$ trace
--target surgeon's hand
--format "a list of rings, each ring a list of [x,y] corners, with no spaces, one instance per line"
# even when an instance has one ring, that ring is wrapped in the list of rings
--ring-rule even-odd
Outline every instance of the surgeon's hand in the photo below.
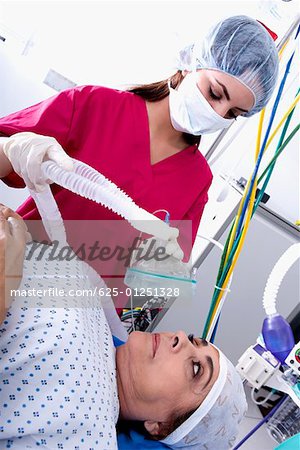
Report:
[[[22,278],[25,249],[26,242],[30,242],[31,238],[26,225],[20,216],[9,208],[1,204],[0,205],[0,324],[3,320],[10,304],[11,296],[11,290],[18,288]]]
[[[36,134],[31,132],[22,132],[12,135],[3,145],[3,152],[9,160],[15,172],[23,178],[29,188],[37,192],[42,192],[49,181],[44,176],[41,169],[41,163],[46,160],[50,160],[55,161],[60,167],[70,171],[74,168],[72,160],[65,152],[55,138]]]

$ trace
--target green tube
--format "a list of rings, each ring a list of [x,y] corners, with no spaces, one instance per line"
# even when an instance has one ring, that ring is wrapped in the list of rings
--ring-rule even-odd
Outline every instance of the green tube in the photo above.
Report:
[[[223,267],[221,276],[219,279],[219,275],[222,270],[219,270],[217,282],[217,286],[222,285],[226,277],[229,270],[236,250],[242,234],[244,228],[243,226],[240,232],[234,243],[231,251],[229,255],[227,263],[225,267]],[[300,124],[298,124],[290,134],[283,144],[279,148],[277,153],[272,159],[262,175],[259,180],[260,182],[263,177],[276,161],[278,157],[300,128]],[[218,297],[219,290],[215,288],[212,300],[207,319],[206,320],[203,333],[203,336],[207,336],[209,325],[216,302]],[[226,253],[226,252],[224,249],[222,257],[223,265]],[[233,225],[232,225],[230,234],[227,239],[227,248],[228,246],[229,238],[232,231]]]
[[[273,163],[278,157],[282,152],[287,145],[291,140],[300,128],[300,124],[298,124],[291,133],[283,144],[278,151],[278,152],[272,159],[267,167],[262,174],[258,180],[259,183],[265,175],[268,170]]]
[[[283,141],[295,109],[295,107],[291,112],[287,118],[276,149],[275,154],[265,170],[258,180],[258,185],[267,173],[267,177],[259,194],[258,198],[255,203],[251,218],[252,218],[257,208],[259,203],[268,183],[274,168],[276,161],[278,157],[294,136],[300,128],[300,124],[297,125],[284,142]],[[242,234],[244,227],[241,230],[238,236],[235,241],[232,249],[229,255],[227,263],[224,268],[224,263],[227,250],[230,238],[233,229],[234,221],[231,228],[231,229],[227,238],[224,250],[222,254],[220,266],[217,277],[216,285],[220,287],[224,281],[230,268],[233,258]],[[209,325],[216,302],[219,294],[219,290],[215,288],[208,315],[205,324],[202,337],[206,337],[207,336]],[[299,88],[297,95],[300,90]]]
[[[272,174],[273,170],[275,166],[275,160],[271,165],[266,178],[264,182],[260,192],[254,206],[253,212],[252,216],[254,214],[257,208],[266,189],[268,183]],[[279,149],[283,143],[285,135],[289,126],[292,116],[294,112],[295,108],[294,108],[288,116],[283,129],[277,146],[275,152],[276,156],[279,150]],[[259,185],[259,180],[258,183]]]

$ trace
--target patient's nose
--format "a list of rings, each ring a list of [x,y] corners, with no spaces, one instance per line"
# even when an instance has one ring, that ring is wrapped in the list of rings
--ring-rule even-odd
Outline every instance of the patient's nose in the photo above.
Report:
[[[188,341],[188,339],[186,335],[187,334],[182,331],[177,331],[173,336],[171,341],[172,347],[172,351],[176,352],[181,350],[186,344]]]

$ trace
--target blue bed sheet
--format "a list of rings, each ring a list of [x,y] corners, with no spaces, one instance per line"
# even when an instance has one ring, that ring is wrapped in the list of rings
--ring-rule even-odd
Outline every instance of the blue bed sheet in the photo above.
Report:
[[[118,449],[121,450],[165,450],[169,448],[169,447],[162,443],[157,441],[148,440],[142,435],[133,430],[132,430],[127,433],[122,432],[118,434]]]

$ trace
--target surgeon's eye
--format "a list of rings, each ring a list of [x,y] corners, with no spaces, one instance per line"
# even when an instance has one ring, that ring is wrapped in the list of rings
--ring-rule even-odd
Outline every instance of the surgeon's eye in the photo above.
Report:
[[[193,362],[195,361],[192,362],[193,366],[193,376],[195,377],[199,374],[201,367],[201,366],[200,362]]]
[[[209,92],[209,96],[210,94],[211,99],[216,100],[220,100],[222,97],[213,91],[211,87],[210,86]]]

